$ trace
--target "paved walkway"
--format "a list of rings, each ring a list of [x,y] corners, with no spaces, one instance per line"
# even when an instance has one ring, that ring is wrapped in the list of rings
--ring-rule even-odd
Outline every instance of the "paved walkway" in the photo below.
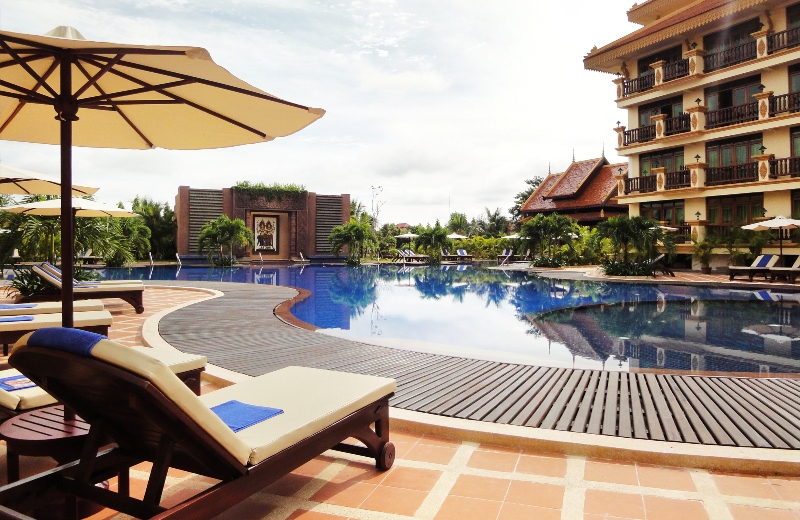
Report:
[[[800,449],[800,380],[638,374],[530,366],[423,353],[369,345],[288,326],[273,315],[273,308],[296,294],[291,288],[251,284],[190,282],[224,292],[224,296],[199,303],[164,316],[159,325],[160,336],[181,351],[208,356],[209,362],[227,369],[254,376],[296,365],[392,377],[398,381],[398,389],[390,404],[396,407],[451,417],[574,432],[600,434],[630,438],[731,446]]]

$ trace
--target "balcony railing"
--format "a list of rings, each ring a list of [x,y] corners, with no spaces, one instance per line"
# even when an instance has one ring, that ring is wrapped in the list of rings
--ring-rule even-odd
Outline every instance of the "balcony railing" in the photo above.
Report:
[[[679,116],[671,118],[667,118],[665,121],[665,135],[672,135],[691,131],[690,130],[690,115],[685,113]]]
[[[755,40],[729,49],[714,53],[708,54],[704,57],[704,63],[705,65],[704,72],[708,72],[724,68],[736,64],[755,59],[757,55],[757,44]]]
[[[629,178],[625,179],[625,193],[637,192],[644,193],[656,191],[656,176],[654,175],[641,177]]]
[[[675,62],[667,64],[663,66],[664,81],[669,81],[689,75],[689,59],[682,59]]]
[[[655,84],[655,73],[651,71],[636,78],[628,80],[623,83],[624,92],[624,96],[628,96],[637,93],[646,91],[652,89]]]
[[[788,157],[790,158],[776,159],[772,159],[770,162],[770,178],[776,178],[786,176],[796,177],[800,176],[800,157]]]
[[[771,96],[769,99],[769,113],[771,117],[781,113],[790,113],[800,110],[800,93],[791,93],[775,96]]]
[[[671,172],[667,172],[665,175],[666,178],[665,189],[674,189],[688,187],[691,185],[690,176],[690,171],[687,169]]]
[[[653,140],[656,136],[655,124],[624,131],[624,146],[627,146],[633,143],[641,143]]]
[[[668,226],[671,227],[677,227],[678,231],[675,234],[675,241],[678,243],[683,243],[691,241],[691,226],[683,224],[676,226]]]
[[[768,53],[771,54],[780,50],[794,47],[800,45],[800,28],[796,28],[772,34],[767,36],[767,41]]]
[[[706,171],[706,180],[705,184],[709,186],[750,182],[755,182],[758,177],[758,162],[751,162],[738,165],[708,168]]]
[[[705,128],[710,129],[736,124],[749,121],[753,121],[758,119],[758,102],[747,103],[747,104],[729,107],[707,112]]]

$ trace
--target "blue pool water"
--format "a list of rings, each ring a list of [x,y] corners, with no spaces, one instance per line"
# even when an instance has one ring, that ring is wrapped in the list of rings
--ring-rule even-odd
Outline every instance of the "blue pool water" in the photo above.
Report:
[[[473,267],[435,267],[367,266],[356,268],[334,266],[288,267],[181,268],[159,266],[154,268],[108,269],[100,272],[107,279],[143,279],[253,283],[299,287],[311,291],[311,296],[292,307],[293,315],[334,335],[398,347],[397,339],[415,349],[545,365],[616,370],[648,370],[732,372],[800,372],[800,323],[800,295],[753,291],[561,280]]]

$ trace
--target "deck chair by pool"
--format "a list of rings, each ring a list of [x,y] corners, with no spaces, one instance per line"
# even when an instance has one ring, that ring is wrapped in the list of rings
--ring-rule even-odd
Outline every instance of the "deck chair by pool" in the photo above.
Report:
[[[0,317],[9,316],[28,315],[45,314],[60,313],[62,309],[62,305],[60,301],[58,302],[47,302],[14,304],[0,304]],[[104,310],[104,306],[101,300],[83,300],[74,303],[74,312],[99,311]]]
[[[27,386],[26,382],[27,378],[15,369],[0,370],[0,422],[21,413],[56,404],[57,400],[39,386]],[[206,357],[174,351],[144,347],[127,347],[159,360],[164,364],[197,395],[200,395],[200,377],[206,366]]]
[[[791,267],[773,267],[769,269],[769,276],[770,282],[775,281],[779,277],[786,277],[788,282],[794,284],[798,275],[800,275],[800,257],[799,255]]]
[[[140,284],[90,285],[75,285],[73,291],[73,300],[112,298],[118,298],[131,304],[139,315],[144,312],[143,299],[144,285]],[[22,303],[41,301],[51,301],[60,299],[61,279],[37,265],[33,265],[31,270],[52,286],[55,290],[51,293],[28,296],[18,300]]]
[[[459,255],[450,254],[448,250],[446,249],[442,249],[441,252],[443,261],[457,261],[459,257],[457,256]]]
[[[497,256],[497,260],[501,265],[512,262],[517,258],[512,249],[506,247],[502,253]]]
[[[473,257],[473,256],[469,254],[463,249],[459,249],[457,250],[458,260],[461,261],[472,261]]]
[[[8,355],[8,346],[27,334],[36,330],[47,328],[62,327],[62,313],[44,314],[20,315],[0,317],[0,342],[3,346],[3,355]],[[96,311],[74,312],[74,328],[84,330],[107,336],[109,327],[113,322],[112,314],[105,310]]]
[[[657,272],[674,277],[675,275],[673,271],[667,267],[664,263],[666,256],[665,254],[660,254],[660,255],[648,261],[653,270],[653,273]]]
[[[0,504],[23,514],[37,506],[39,496],[56,489],[139,518],[213,518],[308,461],[330,449],[372,457],[379,469],[388,469],[394,462],[394,447],[389,441],[389,400],[396,387],[393,379],[299,367],[289,367],[200,396],[193,395],[162,363],[109,340],[86,340],[75,330],[58,329],[66,333],[63,340],[37,332],[20,340],[10,358],[10,364],[75,411],[92,426],[80,460],[0,488]],[[221,482],[167,509],[160,505],[165,480],[170,467],[217,479]],[[154,463],[142,501],[93,485],[144,461]],[[117,446],[98,453],[109,437]],[[365,447],[341,443],[351,437],[359,440]]]
[[[73,284],[86,285],[99,285],[103,286],[110,285],[140,285],[144,283],[140,280],[112,280],[80,281],[73,279]],[[54,265],[44,261],[40,266],[43,269],[47,271],[60,280],[62,279],[62,271]]]
[[[750,267],[738,266],[729,266],[729,280],[734,280],[735,276],[745,274],[748,276],[749,281],[753,282],[753,277],[757,274],[763,274],[766,279],[769,272],[775,265],[779,259],[779,255],[765,254],[756,258]]]
[[[428,255],[414,253],[412,249],[407,249],[404,251],[406,255],[406,259],[409,261],[421,263],[426,263],[430,260]]]

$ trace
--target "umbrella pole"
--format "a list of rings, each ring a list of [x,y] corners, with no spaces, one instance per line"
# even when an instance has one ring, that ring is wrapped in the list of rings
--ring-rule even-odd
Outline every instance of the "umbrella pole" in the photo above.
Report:
[[[62,326],[66,328],[72,328],[74,324],[73,317],[73,284],[74,222],[72,206],[72,120],[76,118],[77,104],[73,105],[69,102],[72,95],[71,60],[68,55],[62,55],[60,62],[60,89],[61,95],[60,106],[56,107],[60,124],[61,172],[61,229],[62,233],[61,252],[62,288],[61,292],[62,304]]]

